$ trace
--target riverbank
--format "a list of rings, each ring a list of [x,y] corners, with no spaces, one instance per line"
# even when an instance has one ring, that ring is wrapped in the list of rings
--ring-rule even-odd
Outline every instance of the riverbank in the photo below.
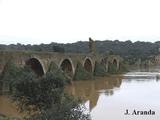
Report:
[[[22,117],[26,114],[23,113],[20,113],[18,110],[18,108],[14,102],[8,97],[10,96],[5,95],[1,95],[0,98],[0,114],[1,118],[4,117],[20,118],[24,118]]]

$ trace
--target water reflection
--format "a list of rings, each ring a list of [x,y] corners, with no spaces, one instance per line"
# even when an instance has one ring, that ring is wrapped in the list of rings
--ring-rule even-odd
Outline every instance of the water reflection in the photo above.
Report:
[[[72,83],[74,84],[66,87],[67,91],[76,96],[78,96],[84,99],[86,107],[88,106],[92,117],[92,120],[159,120],[160,116],[160,101],[159,103],[160,97],[160,84],[159,79],[160,73],[158,72],[148,72],[144,71],[146,72],[130,72],[126,74],[122,77],[117,76],[119,77],[113,76],[115,77],[97,78],[96,80],[88,81],[76,81]],[[154,115],[140,116],[124,115],[124,114],[127,108],[131,113],[133,110],[146,111],[151,110],[156,112],[156,114]]]
[[[66,87],[66,90],[71,94],[75,96],[81,97],[84,101],[89,101],[89,109],[92,110],[97,104],[97,102],[99,98],[99,93],[103,93],[107,96],[110,96],[114,94],[114,90],[115,88],[119,88],[122,82],[122,77],[120,76],[116,76],[112,77],[98,78],[95,80],[81,81],[77,81],[73,82],[73,84]]]

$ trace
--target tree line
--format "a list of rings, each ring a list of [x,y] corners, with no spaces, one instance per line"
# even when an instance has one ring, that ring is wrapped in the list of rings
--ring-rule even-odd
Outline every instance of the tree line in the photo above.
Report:
[[[160,42],[160,41],[154,42],[155,43],[149,42],[140,42],[142,41],[133,42],[129,40],[124,42],[117,40],[113,41],[109,40],[102,41],[98,40],[96,42],[95,40],[97,53],[106,54],[112,53],[117,54],[123,57],[130,57],[143,58],[145,57],[159,54]],[[0,50],[13,50],[26,51],[30,51],[49,52],[68,52],[73,53],[71,52],[78,53],[89,53],[89,43],[86,41],[79,41],[75,43],[62,44],[51,42],[53,43],[48,44],[30,45],[32,44],[24,45],[19,43],[15,44],[5,45],[0,44]]]

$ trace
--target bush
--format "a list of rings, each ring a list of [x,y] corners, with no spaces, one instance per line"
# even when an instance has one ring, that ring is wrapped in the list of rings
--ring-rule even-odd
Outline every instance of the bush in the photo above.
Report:
[[[15,82],[18,78],[21,73],[21,69],[14,64],[10,61],[4,66],[4,68],[0,76],[1,88],[1,90],[4,85],[6,90],[7,88],[8,91],[6,92],[12,92],[13,87],[11,86],[13,86],[13,82]]]
[[[49,109],[45,111],[43,111],[41,115],[36,115],[32,117],[27,119],[28,120],[90,120],[90,118],[89,114],[84,114],[83,112],[84,108],[85,107],[79,104],[80,103],[79,99],[76,99],[72,96],[67,95],[69,94],[63,94],[62,98],[60,103],[56,104],[52,104],[52,105],[51,109]]]
[[[78,63],[76,69],[75,73],[74,80],[89,80],[93,79],[93,74],[90,72],[89,72],[86,70],[85,69],[81,64],[82,63]]]
[[[60,76],[60,78],[66,80],[63,82],[67,83],[70,83],[71,82],[71,78],[70,80],[67,76],[66,77],[64,73],[60,68],[59,70],[58,66],[53,62],[52,61],[47,72],[48,73],[50,73],[55,74],[55,78],[57,75],[58,79]]]
[[[24,68],[22,73],[19,78],[14,84],[14,88],[15,88],[13,96],[14,100],[18,101],[18,105],[19,105],[22,111],[24,111],[28,112],[30,116],[28,119],[31,120],[38,120],[36,119],[43,120],[79,120],[86,120],[90,119],[89,116],[84,114],[82,109],[80,109],[80,101],[72,97],[65,93],[64,92],[65,81],[66,81],[65,77],[61,74],[53,73],[54,72],[49,72],[41,78],[39,78],[31,71],[26,72],[26,68]]]
[[[47,72],[56,72],[58,70],[58,66],[53,62],[52,61],[49,67]]]
[[[42,78],[37,78],[32,72],[25,74],[25,72],[22,72],[21,76],[19,77],[19,81],[15,82],[14,85],[14,92],[13,96],[14,100],[18,101],[20,107],[22,111],[26,111],[28,112],[32,111],[45,110],[52,106],[50,105],[53,103],[59,102],[58,101],[60,100],[60,96],[63,92],[64,84],[64,79],[60,77],[57,80],[57,78],[54,74],[50,73],[48,73]]]
[[[108,73],[113,74],[114,74],[118,73],[117,66],[118,65],[114,64],[110,63],[108,67]]]
[[[118,70],[122,73],[123,72],[128,72],[128,70],[126,66],[124,65],[126,64],[121,63],[120,66],[120,70]]]
[[[97,76],[106,76],[107,74],[106,70],[105,65],[101,64],[97,62],[96,61],[95,66],[94,75]]]

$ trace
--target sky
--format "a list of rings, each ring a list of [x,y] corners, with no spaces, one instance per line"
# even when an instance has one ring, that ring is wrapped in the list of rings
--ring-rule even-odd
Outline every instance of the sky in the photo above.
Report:
[[[89,36],[90,37],[95,40],[117,40],[124,41],[128,40],[135,41],[148,41],[152,42],[156,41],[160,41],[160,13],[159,15],[160,7],[160,0],[0,0],[0,44],[14,44],[18,43],[27,44],[35,44],[56,42],[61,43],[70,43],[78,41],[88,41]]]

